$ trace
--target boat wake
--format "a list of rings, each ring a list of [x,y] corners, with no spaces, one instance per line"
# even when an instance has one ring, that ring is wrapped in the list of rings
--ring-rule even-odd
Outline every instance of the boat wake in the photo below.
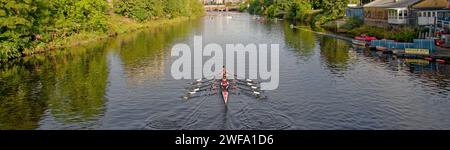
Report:
[[[287,116],[273,109],[267,108],[253,108],[247,107],[251,105],[247,105],[247,106],[243,108],[240,112],[238,112],[236,117],[242,126],[241,129],[244,130],[282,130],[289,129],[293,126],[293,121]]]

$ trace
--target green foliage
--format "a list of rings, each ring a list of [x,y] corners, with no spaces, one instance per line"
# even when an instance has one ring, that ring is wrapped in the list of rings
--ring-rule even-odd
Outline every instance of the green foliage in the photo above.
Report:
[[[411,42],[417,37],[418,37],[420,31],[410,27],[405,27],[394,29],[387,29],[378,27],[363,25],[361,26],[353,29],[348,32],[353,36],[361,35],[362,34],[366,34],[370,36],[374,36],[380,39],[390,39],[395,40],[401,42]]]
[[[248,12],[252,14],[257,14],[261,15],[265,6],[263,2],[259,0],[250,0],[249,3],[250,7],[249,5]]]
[[[330,21],[337,19],[344,16],[346,7],[350,0],[249,0],[250,7],[248,9],[249,13],[260,15],[264,15],[270,17],[282,17],[288,19],[300,21],[308,21],[312,20],[312,24],[323,24]],[[315,18],[313,19],[307,19],[311,13],[312,9],[322,9],[318,15],[314,14]]]
[[[363,21],[355,17],[354,17],[347,19],[347,20],[344,25],[343,24],[341,28],[347,30],[349,30],[360,27],[362,24],[363,26]]]
[[[287,11],[288,19],[298,20],[302,18],[312,9],[312,5],[308,2],[303,0],[292,0],[290,4],[291,5],[287,5]]]
[[[345,12],[345,10],[349,1],[350,0],[321,0],[321,8],[323,11],[323,13],[319,15],[314,19],[314,23],[317,24],[321,25],[333,20],[335,20],[339,18],[344,16]]]
[[[201,3],[197,0],[118,0],[114,2],[115,13],[141,21],[150,19],[165,18],[170,18],[182,16],[191,16],[198,15],[203,13],[203,7]]]
[[[405,27],[397,30],[394,30],[389,33],[387,37],[389,39],[393,39],[397,41],[404,42],[412,42],[419,34],[418,30],[416,30],[410,27]]]
[[[149,1],[141,0],[119,0],[114,3],[115,12],[124,16],[132,18],[138,20],[142,21],[147,19],[150,18],[155,18],[160,17],[164,14],[163,1],[161,0],[153,0]]]
[[[110,18],[114,18],[110,6],[114,6],[114,10],[117,14],[141,21],[152,19],[199,15],[203,13],[203,5],[197,0],[116,0],[112,1],[102,0],[0,0],[0,61],[5,61],[9,59],[31,54],[38,49],[44,49],[50,43],[61,40],[74,35],[85,33],[107,33],[112,30],[112,23]]]
[[[239,9],[237,9],[241,12],[243,12],[247,10],[249,3],[249,1],[243,1],[245,2],[239,3],[238,7],[239,5]]]
[[[248,9],[250,13],[254,14],[263,15],[273,18],[276,17],[280,17],[289,19],[296,20],[300,19],[311,10],[312,10],[312,4],[305,0],[254,0],[250,0],[249,2],[250,6]]]

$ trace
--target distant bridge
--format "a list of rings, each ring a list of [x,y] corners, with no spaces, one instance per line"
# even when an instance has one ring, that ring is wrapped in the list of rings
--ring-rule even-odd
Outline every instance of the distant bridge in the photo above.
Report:
[[[218,5],[205,5],[204,7],[206,11],[237,11],[239,10],[239,6],[234,6]]]

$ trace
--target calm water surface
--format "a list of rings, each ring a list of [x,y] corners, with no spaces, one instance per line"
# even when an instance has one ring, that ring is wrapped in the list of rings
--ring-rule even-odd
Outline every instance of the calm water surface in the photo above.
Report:
[[[290,29],[289,24],[281,21],[275,22],[260,22],[245,14],[237,14],[231,19],[221,16],[210,16],[157,29],[122,35],[116,38],[62,51],[58,51],[17,60],[0,66],[0,129],[148,129],[152,130],[171,129],[326,129],[450,129],[450,66],[431,63],[420,60],[397,59],[388,55],[354,49],[345,41],[319,36],[307,31]],[[226,110],[219,96],[214,96],[184,101],[180,98],[188,80],[174,80],[170,73],[171,64],[174,59],[170,55],[170,49],[175,44],[182,43],[191,44],[195,35],[203,36],[203,43],[280,44],[280,86],[276,91],[266,91],[267,100],[258,100],[243,96],[232,96]]]

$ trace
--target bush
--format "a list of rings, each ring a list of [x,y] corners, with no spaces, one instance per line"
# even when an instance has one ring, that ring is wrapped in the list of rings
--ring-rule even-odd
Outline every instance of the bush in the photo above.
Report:
[[[327,22],[338,19],[344,16],[345,10],[348,4],[348,0],[321,0],[319,1],[303,0],[249,0],[250,7],[248,9],[249,13],[254,14],[260,15],[264,15],[270,17],[283,17],[291,20],[305,22],[305,18],[309,18],[313,12],[320,12],[320,14],[312,14],[315,16],[314,19],[308,19],[311,24],[317,24],[321,25]],[[313,11],[313,8],[318,9],[323,11]]]
[[[343,17],[345,13],[345,10],[349,1],[347,0],[321,0],[321,2],[322,3],[318,4],[322,10],[323,10],[321,14],[316,16],[316,17],[313,24],[318,25],[322,25],[330,21],[332,21]]]
[[[404,27],[397,30],[390,31],[387,35],[387,38],[402,42],[411,42],[416,38],[418,37],[419,33],[419,31],[414,29],[410,27]]]
[[[120,1],[115,1],[114,5],[115,11],[118,14],[141,21],[151,18],[161,17],[162,16],[164,12],[163,8],[163,4],[161,0],[148,1],[142,0],[118,0]]]
[[[201,3],[197,0],[118,0],[114,2],[115,13],[141,21],[152,19],[163,18],[171,18],[181,16],[188,16],[197,15],[203,12],[203,7]]]
[[[352,17],[348,19],[347,20],[345,24],[341,26],[342,29],[349,30],[360,27],[362,24],[363,26],[363,21],[355,17]]]
[[[239,12],[243,12],[247,10],[248,2],[246,1],[239,4],[239,9],[238,10]]]
[[[392,29],[388,30],[384,28],[377,27],[365,25],[362,25],[361,27],[350,30],[349,33],[354,36],[357,36],[362,34],[366,34],[370,36],[374,36],[380,39],[389,39],[401,42],[411,42],[414,40],[413,39],[417,38],[419,34],[419,30],[409,27],[404,27],[396,29]]]
[[[287,8],[287,13],[288,19],[296,20],[300,20],[301,19],[312,9],[312,5],[309,2],[301,0],[293,0]]]

